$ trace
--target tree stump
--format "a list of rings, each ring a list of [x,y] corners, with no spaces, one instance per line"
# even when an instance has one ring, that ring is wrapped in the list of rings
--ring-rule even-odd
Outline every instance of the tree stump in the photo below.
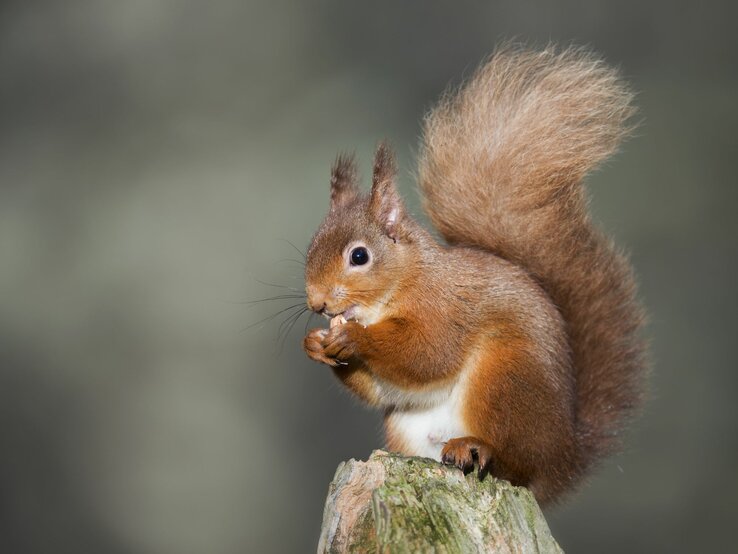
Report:
[[[319,553],[355,552],[360,553],[403,553],[432,552],[455,553],[490,552],[513,553],[561,553],[531,492],[490,476],[481,481],[475,471],[466,476],[459,470],[425,458],[408,458],[378,450],[373,452],[366,462],[351,460],[340,464],[329,487],[318,548]]]

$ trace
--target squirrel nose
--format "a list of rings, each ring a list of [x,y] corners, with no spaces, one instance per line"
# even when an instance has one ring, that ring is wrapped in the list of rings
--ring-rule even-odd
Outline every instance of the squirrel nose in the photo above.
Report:
[[[306,287],[308,307],[313,311],[319,313],[323,312],[326,308],[326,293],[320,290],[314,286],[310,285]]]

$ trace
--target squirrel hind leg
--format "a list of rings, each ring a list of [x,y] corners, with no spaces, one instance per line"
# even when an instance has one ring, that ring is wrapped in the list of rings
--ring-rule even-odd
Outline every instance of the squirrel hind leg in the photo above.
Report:
[[[506,461],[490,443],[473,436],[462,437],[449,439],[444,445],[441,454],[441,460],[443,464],[455,466],[467,474],[477,467],[479,479],[484,479],[489,473],[496,478],[506,480],[515,486],[524,486],[530,488],[539,502],[548,500],[549,487],[544,484],[537,483],[535,488],[522,469]]]
[[[479,476],[482,478],[493,469],[493,449],[491,445],[478,438],[467,436],[466,437],[454,438],[447,441],[444,445],[441,454],[441,462],[447,465],[454,465],[465,473],[469,473],[474,468],[475,462],[478,466]]]
[[[533,494],[540,506],[547,506],[556,502],[567,489],[566,484],[568,480],[560,475],[539,475],[531,479],[523,470],[497,454],[493,446],[481,439],[471,436],[449,439],[444,445],[441,454],[441,462],[446,465],[451,465],[457,467],[466,475],[473,471],[477,467],[480,481],[490,474],[496,478],[509,481],[512,485],[527,487]]]

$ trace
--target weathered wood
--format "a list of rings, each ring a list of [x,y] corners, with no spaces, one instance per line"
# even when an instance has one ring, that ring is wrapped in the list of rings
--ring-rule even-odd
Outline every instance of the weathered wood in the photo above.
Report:
[[[353,460],[341,463],[329,488],[318,549],[319,553],[355,552],[360,553],[406,553],[428,552],[451,553],[494,552],[509,553],[561,553],[533,496],[528,490],[488,476],[481,482],[475,472],[465,476],[458,469],[444,466],[430,459],[404,457],[377,450],[365,462]]]

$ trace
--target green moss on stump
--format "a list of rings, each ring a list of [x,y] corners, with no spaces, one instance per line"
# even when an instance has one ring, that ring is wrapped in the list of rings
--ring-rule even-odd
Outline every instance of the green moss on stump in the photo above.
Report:
[[[432,460],[423,458],[408,458],[376,450],[366,462],[351,460],[340,464],[328,492],[318,553],[357,552],[407,553],[426,552],[453,553],[486,552],[521,552],[558,553],[562,552],[550,533],[548,526],[533,496],[527,489],[514,487],[508,483],[489,476],[482,481],[473,473],[465,476],[458,469],[444,466]]]

